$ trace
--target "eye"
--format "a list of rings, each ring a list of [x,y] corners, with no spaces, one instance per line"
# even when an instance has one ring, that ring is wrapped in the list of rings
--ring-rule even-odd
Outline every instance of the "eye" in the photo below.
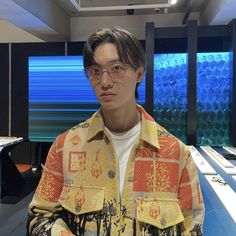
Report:
[[[123,65],[119,64],[116,64],[112,66],[112,71],[113,73],[117,73],[118,71],[118,73],[125,69]]]
[[[101,73],[101,72],[100,68],[95,66],[92,66],[88,68],[88,71],[89,75],[100,75]]]
[[[100,70],[97,68],[93,68],[92,70],[92,74],[100,75],[98,74],[100,74]]]

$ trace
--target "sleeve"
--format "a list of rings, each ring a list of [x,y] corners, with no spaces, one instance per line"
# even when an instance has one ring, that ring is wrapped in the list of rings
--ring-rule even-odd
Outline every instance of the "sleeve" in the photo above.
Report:
[[[56,141],[51,147],[49,152],[47,158],[39,184],[36,190],[33,198],[29,206],[29,209],[27,225],[27,235],[36,236],[58,236],[63,235],[70,236],[74,235],[66,224],[65,217],[65,213],[63,213],[63,209],[58,202],[59,197],[62,189],[63,183],[62,158],[62,152],[56,150]]]
[[[189,236],[194,235],[199,236],[203,235],[203,229],[202,231],[203,225],[204,215],[205,209],[204,211],[204,206],[198,174],[195,164],[188,148],[184,144],[184,148],[183,155],[184,163],[180,180],[178,195],[180,202],[180,206],[185,219],[184,220],[181,225],[181,229],[182,233],[181,235],[185,236]]]

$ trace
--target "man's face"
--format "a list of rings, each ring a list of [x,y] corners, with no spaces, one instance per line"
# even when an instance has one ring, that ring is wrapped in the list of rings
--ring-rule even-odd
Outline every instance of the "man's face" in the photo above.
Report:
[[[135,90],[137,82],[141,82],[143,75],[143,67],[136,70],[129,65],[122,64],[119,59],[117,52],[116,46],[111,43],[104,43],[97,47],[94,52],[94,58],[96,65],[89,67],[90,77],[91,84],[100,103],[103,109],[115,109],[132,106],[136,104],[135,97]],[[93,81],[93,74],[96,79]]]

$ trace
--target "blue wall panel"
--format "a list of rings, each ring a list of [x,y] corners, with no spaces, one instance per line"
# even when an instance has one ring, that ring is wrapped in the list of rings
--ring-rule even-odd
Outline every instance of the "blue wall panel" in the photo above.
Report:
[[[197,56],[197,145],[225,146],[229,146],[231,144],[229,128],[230,121],[231,93],[231,77],[230,72],[229,53],[227,52],[214,53],[198,53]]]
[[[158,123],[163,126],[171,133],[179,138],[186,143],[187,139],[186,135],[187,119],[187,67],[186,60],[187,54],[183,53],[177,54],[159,54],[155,55],[154,60],[154,116]]]

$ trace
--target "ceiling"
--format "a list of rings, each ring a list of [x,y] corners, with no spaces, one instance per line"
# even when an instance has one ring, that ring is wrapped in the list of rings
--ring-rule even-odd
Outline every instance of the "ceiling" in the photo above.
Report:
[[[228,24],[232,19],[236,18],[236,0],[178,0],[175,5],[170,5],[170,0],[39,0],[0,0],[0,20],[8,22],[45,41],[71,41],[74,30],[81,30],[83,23],[83,28],[93,26],[94,20],[97,24],[100,22],[106,22],[110,24],[117,24],[118,20],[124,24],[129,25],[129,20],[139,25],[139,21],[142,28],[146,19],[151,20],[155,18],[158,22],[165,23],[164,25],[173,26],[176,22],[175,16],[181,17],[180,26],[184,26],[192,15],[197,16],[198,24],[205,25]],[[79,35],[84,34],[84,32],[79,31]],[[72,22],[76,22],[74,26]]]
[[[191,6],[191,11],[196,12],[200,12],[204,9],[207,4],[209,0],[178,0],[175,5],[170,6],[170,1],[166,0],[99,0],[101,1],[95,0],[74,0],[80,7],[80,9],[76,8],[72,3],[73,1],[67,0],[52,0],[57,4],[68,14],[72,17],[77,17],[100,16],[118,16],[127,15],[127,10],[122,9],[120,10],[115,10],[116,9],[121,8],[125,6],[132,8],[132,6],[134,10],[133,15],[155,14],[170,13],[184,12],[188,11]],[[100,10],[103,6],[103,8],[107,7],[114,8],[114,10],[106,10]],[[156,5],[156,8],[151,6]],[[135,8],[140,8],[136,10]],[[88,9],[94,9],[92,10]]]

